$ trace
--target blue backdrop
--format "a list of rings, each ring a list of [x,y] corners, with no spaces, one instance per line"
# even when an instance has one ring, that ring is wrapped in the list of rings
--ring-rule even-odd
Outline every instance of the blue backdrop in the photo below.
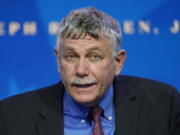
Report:
[[[87,6],[92,6],[104,11],[118,19],[122,28],[123,36],[123,48],[127,50],[127,59],[122,74],[134,75],[136,76],[154,79],[170,84],[180,89],[180,59],[179,61],[180,55],[180,7],[179,9],[180,1],[178,0],[100,0],[96,1],[94,0],[0,0],[0,100],[8,96],[49,85],[59,81],[59,76],[57,70],[56,60],[54,55],[55,37],[55,31],[57,26],[57,22],[71,10]]]

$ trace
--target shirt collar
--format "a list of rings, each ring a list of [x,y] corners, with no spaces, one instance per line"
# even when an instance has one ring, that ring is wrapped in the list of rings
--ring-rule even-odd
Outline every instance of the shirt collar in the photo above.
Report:
[[[73,100],[73,99],[65,90],[63,101],[64,113],[69,115],[81,118],[87,118],[88,112],[89,114],[89,109],[90,109],[89,107],[85,107]],[[113,86],[111,85],[107,91],[106,91],[99,104],[99,106],[103,108],[104,111],[104,115],[107,119],[108,117],[113,115]]]
[[[99,105],[104,111],[104,115],[107,119],[108,117],[113,115],[113,96],[114,94],[113,87],[112,84],[106,92],[99,104]]]

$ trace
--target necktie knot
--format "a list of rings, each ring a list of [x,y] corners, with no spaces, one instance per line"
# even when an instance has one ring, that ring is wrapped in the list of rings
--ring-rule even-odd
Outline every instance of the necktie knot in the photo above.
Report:
[[[103,112],[103,110],[100,106],[96,106],[90,109],[90,118],[94,121],[99,121],[101,116],[102,116]]]

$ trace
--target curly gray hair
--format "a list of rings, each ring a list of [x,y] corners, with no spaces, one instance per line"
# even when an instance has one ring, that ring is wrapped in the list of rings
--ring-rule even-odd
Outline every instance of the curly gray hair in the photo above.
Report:
[[[88,35],[96,39],[98,39],[102,37],[108,37],[112,43],[113,54],[116,54],[116,52],[121,46],[121,37],[120,26],[117,20],[103,12],[96,9],[97,8],[89,7],[84,7],[86,8],[76,9],[78,10],[73,10],[65,17],[61,20],[57,34],[57,45],[61,45],[60,44],[61,39],[65,39],[69,38],[74,39],[82,39],[86,37]]]

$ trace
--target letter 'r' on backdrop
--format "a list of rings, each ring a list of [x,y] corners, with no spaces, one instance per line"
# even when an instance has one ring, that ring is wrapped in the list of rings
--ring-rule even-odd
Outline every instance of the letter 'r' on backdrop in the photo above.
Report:
[[[0,99],[16,94],[46,86],[59,81],[59,77],[57,70],[56,60],[54,55],[55,37],[58,22],[71,10],[89,6],[95,7],[118,19],[121,26],[123,35],[122,48],[127,50],[127,59],[122,74],[133,75],[158,80],[172,85],[179,89],[180,89],[180,39],[180,7],[179,9],[180,1],[178,0],[155,0],[153,1],[143,0],[75,0],[2,0],[0,2]]]

